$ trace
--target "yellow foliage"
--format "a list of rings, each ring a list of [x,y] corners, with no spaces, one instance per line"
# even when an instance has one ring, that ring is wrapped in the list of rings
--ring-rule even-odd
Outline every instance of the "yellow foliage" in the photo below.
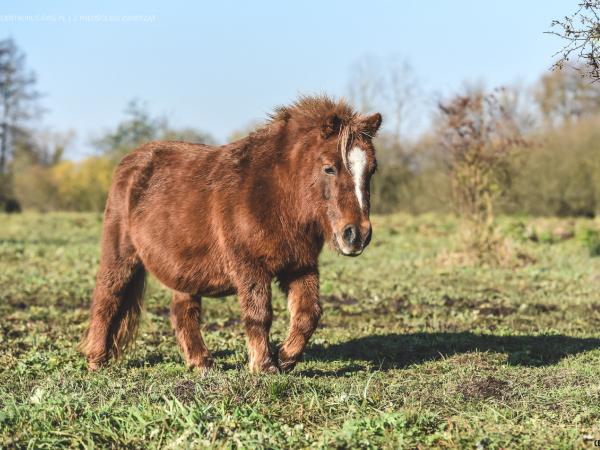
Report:
[[[15,175],[15,183],[17,196],[25,208],[44,210],[55,209],[85,211],[101,211],[104,207],[106,198],[110,185],[114,165],[108,158],[98,157],[90,157],[79,162],[65,161],[49,167],[45,167],[34,165],[24,168]]]

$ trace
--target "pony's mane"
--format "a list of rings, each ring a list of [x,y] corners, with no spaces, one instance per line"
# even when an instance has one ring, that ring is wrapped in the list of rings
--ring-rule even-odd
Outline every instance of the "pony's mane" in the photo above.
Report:
[[[296,101],[289,105],[280,106],[275,108],[273,113],[269,115],[271,122],[280,120],[287,121],[293,118],[297,119],[303,122],[308,126],[320,126],[326,118],[334,114],[341,119],[343,125],[349,125],[358,115],[356,111],[343,99],[335,100],[328,96],[324,95],[319,95],[315,96],[300,96]]]
[[[291,120],[295,120],[304,128],[321,128],[327,119],[327,118],[335,116],[340,120],[338,143],[345,167],[347,164],[347,152],[355,135],[358,131],[356,125],[360,116],[344,99],[335,100],[328,96],[324,95],[318,95],[316,96],[300,96],[296,101],[289,105],[281,106],[275,108],[273,113],[269,115],[269,124],[281,121],[287,122]]]

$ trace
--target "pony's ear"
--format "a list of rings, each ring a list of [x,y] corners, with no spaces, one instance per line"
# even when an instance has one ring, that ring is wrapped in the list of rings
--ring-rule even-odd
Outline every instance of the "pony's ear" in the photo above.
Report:
[[[326,139],[334,135],[338,135],[341,127],[342,123],[341,119],[339,118],[337,114],[332,114],[326,118],[323,123],[321,128],[321,132],[322,136]]]
[[[374,137],[381,125],[382,121],[382,115],[379,113],[375,113],[369,116],[365,116],[361,121],[360,125],[360,129],[366,134],[371,137]]]

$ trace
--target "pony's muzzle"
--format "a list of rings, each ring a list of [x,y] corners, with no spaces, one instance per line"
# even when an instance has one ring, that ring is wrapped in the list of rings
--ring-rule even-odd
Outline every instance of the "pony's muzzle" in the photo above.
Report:
[[[347,256],[357,256],[361,254],[364,249],[369,243],[371,239],[372,229],[369,221],[365,221],[359,226],[355,224],[349,224],[345,226],[340,234],[336,236],[337,246],[341,253]]]

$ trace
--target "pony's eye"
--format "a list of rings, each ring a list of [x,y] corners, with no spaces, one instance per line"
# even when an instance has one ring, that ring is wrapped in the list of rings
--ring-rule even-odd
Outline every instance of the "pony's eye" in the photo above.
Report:
[[[324,172],[328,175],[335,175],[336,173],[336,171],[334,167],[330,166],[326,166],[325,168],[324,166]]]

